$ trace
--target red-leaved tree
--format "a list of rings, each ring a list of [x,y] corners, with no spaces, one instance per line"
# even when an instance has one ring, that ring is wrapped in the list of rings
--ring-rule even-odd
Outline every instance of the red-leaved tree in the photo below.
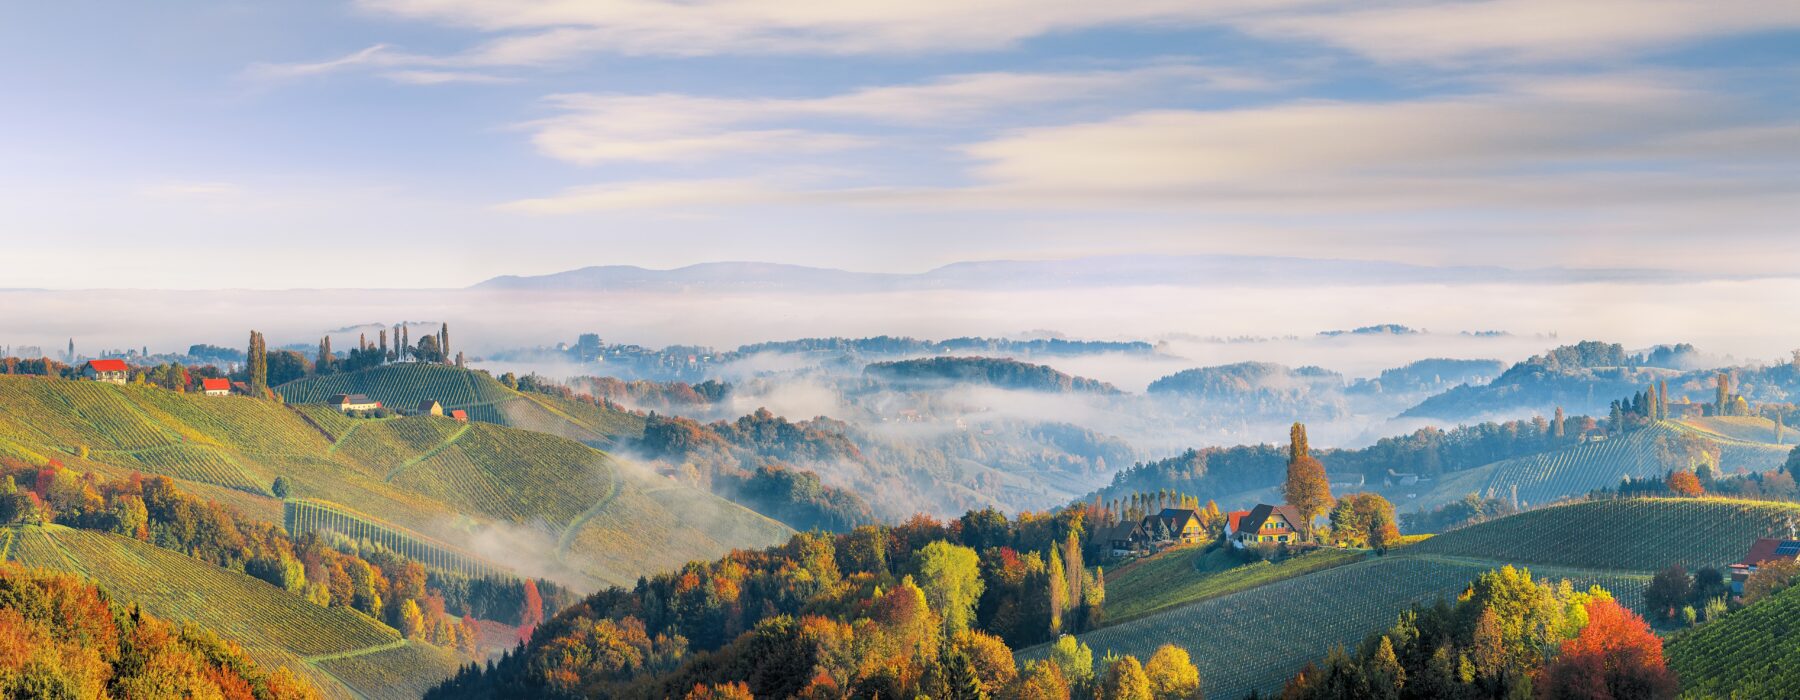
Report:
[[[1593,600],[1585,606],[1590,621],[1576,638],[1564,642],[1556,659],[1543,670],[1537,686],[1539,697],[1554,700],[1620,700],[1646,698],[1675,698],[1679,691],[1676,677],[1664,664],[1662,643],[1642,618],[1611,600]]]

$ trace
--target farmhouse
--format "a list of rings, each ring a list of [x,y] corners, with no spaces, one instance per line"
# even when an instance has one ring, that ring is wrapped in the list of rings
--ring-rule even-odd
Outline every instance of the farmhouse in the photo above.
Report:
[[[100,359],[87,361],[82,367],[81,376],[86,379],[123,385],[128,381],[129,368],[123,359]]]
[[[1746,580],[1764,563],[1782,560],[1792,561],[1800,559],[1800,540],[1787,540],[1775,538],[1758,538],[1752,545],[1742,561],[1729,565],[1733,595],[1742,595]]]
[[[327,403],[341,411],[364,411],[373,410],[380,407],[380,402],[372,400],[363,394],[335,394]]]
[[[466,411],[461,409],[455,409],[450,412],[450,417],[459,422],[466,423],[468,422],[468,417]]]
[[[444,409],[441,403],[435,400],[427,399],[418,404],[417,415],[444,416]]]
[[[1300,527],[1304,519],[1296,509],[1287,505],[1259,504],[1247,514],[1237,520],[1238,526],[1231,530],[1229,536],[1235,546],[1240,548],[1253,544],[1298,542]]]
[[[1141,526],[1145,534],[1159,541],[1188,543],[1201,541],[1206,536],[1198,510],[1183,508],[1165,508],[1158,513],[1147,517],[1142,521]]]
[[[204,395],[209,396],[225,396],[231,393],[231,383],[228,379],[222,378],[201,378],[201,390]]]
[[[1122,522],[1113,526],[1099,529],[1096,534],[1096,540],[1104,545],[1115,556],[1128,555],[1143,548],[1148,543],[1141,522]]]

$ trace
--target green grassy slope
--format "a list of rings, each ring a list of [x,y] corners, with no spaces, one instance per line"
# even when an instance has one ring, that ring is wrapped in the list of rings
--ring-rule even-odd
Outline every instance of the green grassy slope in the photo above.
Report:
[[[1697,628],[1679,633],[1665,643],[1666,664],[1678,675],[1685,697],[1800,698],[1800,636],[1795,629],[1800,620],[1800,587],[1791,587],[1767,599]]]
[[[641,434],[644,422],[638,416],[544,395],[524,393],[510,389],[488,374],[439,364],[397,363],[355,372],[297,380],[275,388],[287,402],[297,404],[320,404],[339,393],[362,393],[392,408],[411,412],[425,399],[439,400],[445,410],[464,409],[473,420],[544,432],[591,444],[609,444],[615,437]]]
[[[1168,550],[1108,573],[1106,584],[1105,618],[1115,624],[1178,605],[1271,583],[1280,580],[1358,561],[1370,554],[1366,551],[1356,550],[1324,549],[1275,563],[1265,562],[1243,565],[1223,548],[1209,550],[1199,545]]]
[[[1354,646],[1370,633],[1386,627],[1413,604],[1456,596],[1481,573],[1501,564],[1432,557],[1389,555],[1281,580],[1228,595],[1218,596],[1080,635],[1099,657],[1108,651],[1147,658],[1164,642],[1187,647],[1201,674],[1208,697],[1238,698],[1258,689],[1265,694],[1276,690],[1306,662],[1318,660],[1336,645]],[[1583,571],[1532,568],[1534,577],[1567,578],[1580,587],[1599,584],[1633,601],[1648,578]],[[1021,651],[1020,658],[1036,658],[1044,654],[1044,646]]]
[[[343,686],[305,661],[308,657],[349,653],[401,642],[398,632],[366,616],[344,608],[324,608],[308,602],[298,596],[241,573],[230,572],[168,550],[120,536],[53,526],[14,528],[6,560],[29,566],[77,573],[92,579],[122,600],[128,600],[161,617],[195,623],[237,643],[260,662],[287,666],[308,676],[331,695],[345,697],[379,691],[379,687],[343,679]],[[442,678],[453,673],[457,664],[450,654],[418,656],[396,670],[416,676]]]
[[[1446,475],[1433,485],[1420,487],[1417,500],[1395,501],[1405,508],[1432,508],[1474,493],[1493,498],[1511,498],[1516,485],[1518,499],[1525,504],[1542,504],[1581,495],[1600,488],[1616,487],[1623,477],[1661,477],[1668,469],[1658,458],[1657,438],[1673,440],[1684,434],[1700,435],[1720,447],[1722,471],[1731,472],[1741,467],[1753,471],[1765,471],[1781,465],[1791,447],[1738,439],[1674,421],[1665,421],[1615,439],[1583,444],[1503,461]]]
[[[1568,579],[1578,586],[1602,585],[1631,607],[1641,607],[1642,592],[1654,571],[1676,561],[1692,567],[1722,564],[1739,559],[1754,538],[1784,531],[1790,514],[1800,520],[1800,505],[1713,499],[1631,499],[1561,505],[1503,518],[1427,539],[1376,557],[1354,553],[1339,554],[1353,562],[1305,572],[1309,558],[1222,572],[1192,549],[1171,552],[1119,572],[1107,582],[1107,611],[1128,618],[1145,609],[1149,613],[1080,635],[1098,654],[1110,650],[1143,658],[1167,641],[1186,646],[1201,670],[1209,697],[1240,697],[1254,690],[1273,692],[1305,663],[1322,657],[1333,645],[1354,645],[1370,633],[1388,626],[1411,603],[1458,595],[1478,573],[1510,564],[1529,568],[1537,578]],[[1021,659],[1042,656],[1043,646],[1021,651]]]
[[[74,468],[119,475],[133,471],[173,476],[260,519],[282,522],[281,504],[270,492],[276,476],[286,476],[296,497],[325,500],[440,541],[468,543],[490,524],[507,524],[508,540],[485,549],[469,545],[464,555],[520,555],[501,564],[519,564],[529,557],[532,571],[590,585],[633,581],[641,574],[676,567],[693,558],[716,558],[731,548],[769,545],[792,532],[771,520],[708,493],[627,469],[604,453],[569,439],[482,422],[460,423],[447,418],[349,419],[322,407],[286,405],[243,397],[207,397],[158,389],[17,376],[0,376],[0,452],[38,463],[54,457]],[[439,368],[477,384],[479,374]],[[536,398],[513,398],[537,406]]]
[[[1575,503],[1523,513],[1438,535],[1407,550],[1412,552],[1503,559],[1605,569],[1653,571],[1678,562],[1691,569],[1707,566],[1720,566],[1741,559],[1753,539],[1785,533],[1789,517],[1800,523],[1800,505],[1724,499],[1649,499],[1645,498]]]
[[[1800,436],[1790,427],[1784,427],[1780,442],[1776,441],[1776,426],[1773,420],[1757,417],[1723,416],[1686,419],[1679,421],[1683,426],[1728,439],[1763,444],[1772,443],[1792,447]]]

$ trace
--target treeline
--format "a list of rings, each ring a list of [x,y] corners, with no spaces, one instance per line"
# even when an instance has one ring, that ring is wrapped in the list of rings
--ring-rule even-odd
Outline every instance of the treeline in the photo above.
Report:
[[[1403,436],[1384,438],[1365,448],[1332,448],[1311,451],[1333,475],[1359,474],[1377,483],[1391,471],[1433,477],[1498,461],[1578,443],[1585,435],[1601,428],[1596,420],[1584,416],[1564,417],[1559,415],[1549,420],[1540,416],[1527,420],[1483,423],[1446,430],[1430,426]],[[1286,448],[1266,444],[1192,449],[1174,457],[1134,465],[1115,474],[1111,484],[1098,493],[1105,499],[1136,492],[1153,492],[1166,489],[1208,498],[1278,485],[1283,480],[1289,455]]]
[[[1022,362],[1008,358],[972,357],[938,357],[873,363],[863,369],[866,377],[901,387],[918,386],[937,386],[947,384],[978,384],[1014,390],[1063,393],[1074,392],[1108,394],[1123,393],[1106,382],[1069,375],[1047,366]]]
[[[642,437],[625,443],[626,448],[640,453],[656,468],[733,500],[798,529],[844,530],[876,521],[871,507],[856,493],[823,484],[816,473],[790,466],[797,463],[863,462],[861,450],[841,433],[809,422],[792,422],[762,409],[731,422],[703,423],[680,417],[648,413]]]
[[[184,493],[168,477],[139,475],[107,480],[93,473],[78,473],[54,461],[39,468],[8,458],[0,458],[0,524],[52,523],[122,535],[182,553],[212,565],[250,575],[323,606],[351,608],[383,621],[416,640],[474,653],[476,617],[528,628],[546,615],[576,599],[572,593],[553,583],[500,577],[465,577],[429,570],[421,564],[368,542],[311,533],[294,539],[277,525],[245,519],[229,507]]]
[[[1405,612],[1390,629],[1373,634],[1354,650],[1336,649],[1319,664],[1310,664],[1282,689],[1282,700],[1358,700],[1378,698],[1397,700],[1463,700],[1536,697],[1549,699],[1604,698],[1673,699],[1679,691],[1676,678],[1664,665],[1661,640],[1639,616],[1618,604],[1610,593],[1598,587],[1578,592],[1565,581],[1559,585],[1532,580],[1528,571],[1508,567],[1481,575],[1454,604],[1442,601]]]
[[[674,409],[700,407],[721,402],[728,396],[732,388],[731,384],[710,379],[700,383],[691,385],[685,382],[657,382],[645,380],[627,381],[611,377],[576,377],[568,381],[568,387],[574,391],[614,403],[629,405],[640,409],[668,411]],[[533,381],[534,375],[528,375],[525,383],[542,384],[541,378]],[[530,390],[541,390],[534,386]]]
[[[264,669],[239,648],[196,626],[180,626],[118,603],[107,592],[76,577],[0,564],[0,698],[149,698],[153,697],[250,698],[257,700],[305,700],[319,697],[317,689],[285,668]]]
[[[529,644],[485,668],[472,665],[426,696],[433,699],[504,697],[930,697],[1135,698],[1142,687],[1161,687],[1177,694],[1159,697],[1194,697],[1201,680],[1182,652],[1159,653],[1149,665],[1113,658],[1096,670],[1091,653],[1067,637],[1051,660],[1018,669],[1010,650],[1094,625],[1104,598],[1103,573],[1081,565],[1081,550],[1089,509],[1078,506],[1052,514],[1025,513],[1013,521],[993,511],[972,512],[946,524],[922,515],[898,526],[866,526],[838,535],[799,533],[786,545],[758,551],[735,551],[714,563],[693,562],[678,571],[640,580],[634,588],[602,590],[543,624]]]
[[[866,338],[812,338],[751,344],[738,347],[736,355],[746,356],[764,353],[808,353],[833,352],[863,355],[926,355],[981,352],[1002,354],[1069,355],[1111,353],[1134,354],[1151,354],[1156,350],[1150,343],[1139,341],[1085,341],[1061,339],[1043,339],[1021,340],[973,337],[964,337],[935,341],[917,339],[909,337],[878,336]]]

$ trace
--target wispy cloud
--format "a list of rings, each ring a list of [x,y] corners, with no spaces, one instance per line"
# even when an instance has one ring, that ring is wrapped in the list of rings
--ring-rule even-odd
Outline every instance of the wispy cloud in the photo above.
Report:
[[[1667,49],[1686,42],[1734,34],[1800,27],[1800,4],[1746,0],[1685,1],[1681,0],[1489,0],[1470,2],[1427,2],[1408,0],[1400,2],[1349,3],[1302,11],[1244,16],[1231,19],[1232,25],[1259,36],[1327,43],[1384,61],[1539,63],[1612,57],[1631,53]]]
[[[731,99],[675,94],[635,95],[587,94],[553,95],[546,100],[562,114],[524,124],[541,152],[557,159],[586,164],[614,161],[679,161],[721,154],[780,151],[793,154],[866,146],[869,138],[832,130],[832,126],[798,127],[794,124],[877,125],[913,127],[961,125],[1008,110],[1059,104],[1091,103],[1153,91],[1166,95],[1214,91],[1264,90],[1272,81],[1241,72],[1190,65],[1156,65],[1124,70],[1052,73],[989,72],[946,76],[923,83],[869,87],[839,94],[810,98]]]

